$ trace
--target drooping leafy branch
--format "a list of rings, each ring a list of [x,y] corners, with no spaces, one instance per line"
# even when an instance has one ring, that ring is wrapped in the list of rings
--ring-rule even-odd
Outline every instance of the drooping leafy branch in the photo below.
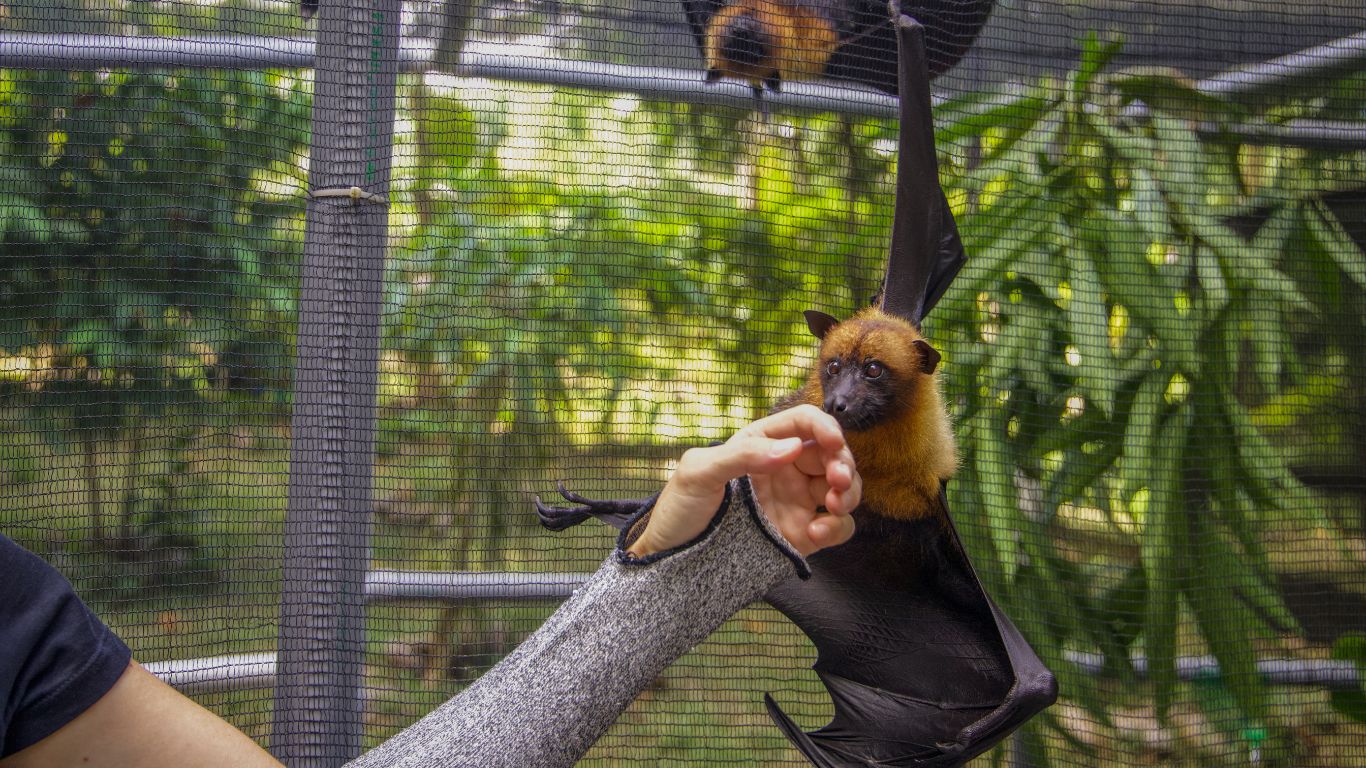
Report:
[[[949,340],[948,391],[958,399],[964,464],[955,492],[981,568],[1062,677],[1065,690],[1084,699],[1095,686],[1064,660],[1063,650],[1102,650],[1115,673],[1125,672],[1132,651],[1145,655],[1161,713],[1174,694],[1177,652],[1190,653],[1181,628],[1192,621],[1249,723],[1266,717],[1266,697],[1254,654],[1255,640],[1297,626],[1279,593],[1265,541],[1286,517],[1316,518],[1286,456],[1257,423],[1257,409],[1305,381],[1316,361],[1295,334],[1303,318],[1336,311],[1325,281],[1357,295],[1366,287],[1366,261],[1319,198],[1359,172],[1361,156],[1286,152],[1279,178],[1268,179],[1266,159],[1218,132],[1220,127],[1276,116],[1205,96],[1174,72],[1102,72],[1117,47],[1090,43],[1080,67],[1063,82],[1049,82],[1010,97],[966,99],[941,111],[941,148],[949,148],[947,180],[972,259],[932,319],[934,333]],[[956,162],[978,135],[974,165]]]

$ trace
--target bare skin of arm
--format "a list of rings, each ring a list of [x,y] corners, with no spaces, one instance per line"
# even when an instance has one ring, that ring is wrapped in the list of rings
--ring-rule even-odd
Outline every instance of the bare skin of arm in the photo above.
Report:
[[[722,445],[686,451],[657,502],[647,526],[629,550],[639,557],[691,542],[705,530],[721,503],[730,479],[749,474],[757,500],[774,526],[803,556],[848,541],[855,527],[850,514],[860,501],[861,482],[840,428],[832,417],[807,404],[754,421]],[[282,765],[250,738],[166,684],[133,662],[105,696],[54,734],[0,761],[0,768],[50,768],[54,766],[89,766],[93,768],[259,768]]]
[[[183,695],[133,661],[112,688],[91,707],[48,737],[0,761],[0,768],[53,768],[57,766],[89,766],[93,768],[180,767],[235,766],[258,768],[282,765],[248,736]]]
[[[854,522],[850,514],[860,501],[862,484],[842,431],[835,419],[812,405],[800,405],[752,422],[722,445],[687,450],[658,499],[645,530],[627,550],[639,557],[684,544],[702,533],[723,498],[728,481],[749,474],[756,497],[767,517],[802,556],[846,542],[854,533]]]

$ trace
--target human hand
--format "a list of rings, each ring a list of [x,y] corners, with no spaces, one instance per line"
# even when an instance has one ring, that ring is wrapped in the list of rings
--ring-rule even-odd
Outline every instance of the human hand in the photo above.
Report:
[[[725,496],[725,488],[731,479],[748,474],[760,507],[786,540],[804,556],[849,540],[855,527],[850,514],[861,499],[861,482],[841,429],[835,419],[812,405],[800,405],[752,422],[722,445],[685,451],[675,472],[657,500],[644,531],[627,549],[637,557],[664,551],[692,541],[705,530]]]

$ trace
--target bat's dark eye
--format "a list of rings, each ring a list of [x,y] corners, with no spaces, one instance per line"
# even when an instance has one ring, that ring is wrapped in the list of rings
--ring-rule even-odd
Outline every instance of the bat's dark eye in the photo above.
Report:
[[[841,366],[838,360],[833,360],[827,364],[826,371],[829,376],[835,376],[839,374],[841,370]]]
[[[870,379],[875,379],[879,378],[883,375],[885,368],[881,363],[874,361],[865,364],[863,368],[864,376]]]

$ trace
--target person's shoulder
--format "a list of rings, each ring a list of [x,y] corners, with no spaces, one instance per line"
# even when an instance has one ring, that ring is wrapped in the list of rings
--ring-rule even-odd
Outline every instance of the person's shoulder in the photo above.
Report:
[[[44,739],[87,709],[110,689],[127,668],[131,654],[127,647],[78,596],[69,581],[54,567],[0,533],[0,648],[6,649],[0,655],[0,759]]]

